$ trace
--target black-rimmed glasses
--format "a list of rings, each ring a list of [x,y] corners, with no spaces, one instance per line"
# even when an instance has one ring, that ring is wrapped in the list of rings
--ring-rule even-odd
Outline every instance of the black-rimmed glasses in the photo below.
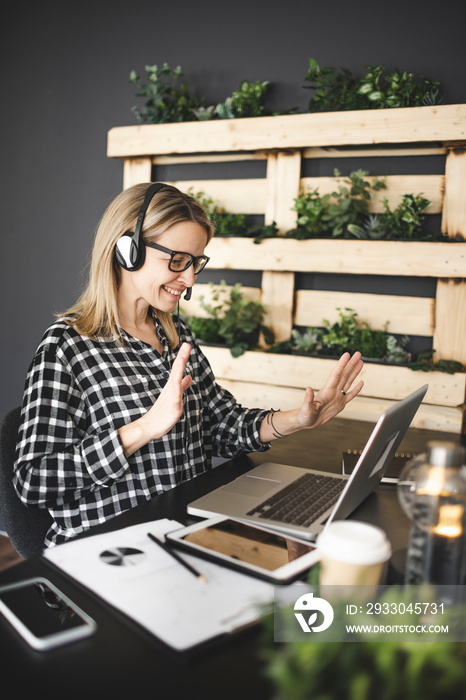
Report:
[[[186,252],[174,251],[158,244],[149,242],[145,242],[146,246],[162,251],[170,255],[170,260],[168,264],[169,270],[176,272],[181,272],[187,269],[192,264],[193,266],[195,276],[204,269],[210,258],[204,255],[198,256],[194,256]]]

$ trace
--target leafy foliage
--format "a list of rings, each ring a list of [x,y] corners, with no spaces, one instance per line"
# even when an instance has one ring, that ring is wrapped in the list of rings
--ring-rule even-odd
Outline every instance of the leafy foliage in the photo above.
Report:
[[[332,324],[325,318],[323,322],[327,332],[323,334],[322,339],[323,347],[339,355],[346,351],[353,352],[359,350],[363,357],[376,358],[380,358],[384,357],[387,351],[386,334],[383,330],[372,330],[367,322],[358,322],[358,314],[351,308],[342,309],[338,308],[339,314],[339,320]]]
[[[443,640],[440,632],[436,639],[426,642],[406,640],[385,640],[382,635],[374,641],[358,635],[357,641],[320,641],[316,637],[309,641],[289,641],[280,645],[273,641],[273,615],[264,620],[264,644],[262,655],[266,663],[265,673],[275,686],[274,697],[289,700],[374,700],[422,699],[427,700],[455,700],[463,696],[466,679],[466,644]],[[341,608],[348,601],[335,601],[333,605],[336,618],[345,618]],[[404,600],[403,594],[389,591],[380,601]],[[413,616],[412,625],[418,625],[426,621],[419,616]],[[463,608],[456,612],[457,618],[463,621],[466,613]],[[374,623],[383,624],[383,620],[374,619]]]
[[[140,76],[133,70],[130,74],[130,81],[139,89],[135,96],[146,98],[145,104],[141,109],[135,106],[131,109],[141,123],[158,124],[172,122],[194,121],[195,117],[193,110],[200,107],[201,103],[198,99],[191,97],[187,88],[184,83],[178,85],[178,81],[184,76],[180,65],[173,70],[165,62],[162,67],[146,65],[147,82],[143,83]]]
[[[265,96],[270,84],[268,81],[262,81],[257,80],[253,82],[244,79],[240,84],[239,89],[233,92],[233,94],[215,108],[215,113],[222,119],[228,119],[264,116],[266,112],[264,101]]]
[[[293,328],[290,340],[285,342],[279,343],[272,347],[270,351],[286,353],[292,351],[301,354],[338,356],[347,351],[351,353],[359,350],[363,357],[383,360],[392,364],[405,364],[409,363],[410,355],[404,349],[410,339],[406,336],[398,340],[395,336],[387,334],[385,330],[372,330],[368,323],[359,320],[357,312],[350,308],[342,309],[338,306],[339,320],[331,324],[328,320],[323,319],[323,327],[308,327],[304,332]]]
[[[349,233],[357,238],[364,239],[409,240],[448,240],[448,235],[441,233],[428,233],[423,228],[425,220],[425,211],[431,202],[421,195],[405,194],[397,207],[392,211],[386,198],[384,199],[385,215],[368,215],[362,224],[349,224],[348,229]]]
[[[411,360],[411,354],[404,349],[409,344],[409,336],[405,335],[398,339],[393,335],[387,333],[386,340],[387,351],[384,357],[385,361],[390,364],[408,364]]]
[[[320,195],[317,189],[301,192],[292,208],[298,212],[296,228],[287,232],[286,237],[292,237],[300,240],[327,236],[379,240],[450,240],[444,233],[430,233],[424,230],[426,211],[431,202],[421,195],[405,194],[397,207],[392,211],[389,206],[388,199],[384,198],[385,213],[380,215],[368,213],[369,203],[376,192],[386,187],[383,179],[375,178],[371,181],[367,180],[368,172],[360,169],[351,173],[343,185],[339,185],[338,189],[330,194]],[[339,177],[339,172],[335,169],[335,176]]]
[[[354,76],[349,69],[342,68],[338,70],[333,67],[320,67],[315,59],[309,58],[309,67],[305,79],[308,84],[303,86],[315,91],[308,104],[308,111],[315,112],[382,108],[407,107],[442,104],[444,101],[439,82],[422,77],[416,78],[414,74],[406,71],[401,72],[397,69],[391,73],[387,73],[383,64],[365,66],[367,72],[361,77]]]
[[[161,66],[145,65],[146,82],[133,70],[130,74],[130,82],[138,88],[137,97],[145,98],[145,104],[141,108],[134,106],[132,110],[140,122],[154,124],[199,120],[246,118],[270,115],[296,113],[296,108],[272,112],[265,107],[265,99],[270,87],[270,81],[242,80],[237,90],[219,104],[206,105],[203,100],[193,97],[185,84],[178,81],[184,76],[180,65],[172,69],[166,62]],[[332,67],[320,67],[315,59],[310,58],[304,88],[315,90],[309,102],[309,111],[313,112],[412,106],[442,104],[444,100],[439,82],[423,78],[416,79],[412,73],[397,71],[386,73],[384,65],[366,66],[366,74],[357,79],[348,69],[343,68],[338,71]]]
[[[296,229],[287,232],[286,236],[301,239],[317,237],[327,234],[337,237],[349,237],[349,226],[360,225],[368,213],[369,203],[375,192],[386,187],[384,180],[376,178],[371,182],[367,178],[369,172],[359,169],[354,171],[339,185],[337,190],[329,194],[320,195],[317,189],[307,192],[302,191],[296,200],[293,208],[298,213]],[[335,178],[340,176],[339,170],[334,170]]]
[[[273,343],[273,333],[263,325],[266,309],[260,302],[248,300],[243,297],[241,284],[236,284],[229,292],[223,280],[212,296],[212,303],[208,303],[201,296],[201,306],[207,314],[205,321],[211,321],[210,324],[201,322],[195,317],[189,317],[187,321],[196,337],[207,342],[224,342],[230,350],[233,357],[238,357],[248,350],[253,349],[257,344],[260,331],[262,332],[267,343]],[[202,334],[207,332],[211,334],[208,339]],[[209,339],[216,336],[215,340]]]
[[[465,370],[464,366],[459,362],[451,360],[440,360],[435,363],[433,357],[435,353],[435,350],[427,350],[418,354],[415,361],[410,364],[410,369],[417,371],[441,371],[449,374],[453,374],[456,372],[461,372]]]
[[[298,353],[305,354],[315,354],[322,350],[322,329],[318,328],[310,327],[303,332],[301,332],[296,329],[292,329],[290,348]]]
[[[215,228],[215,235],[221,237],[241,237],[254,238],[254,242],[258,243],[265,238],[277,237],[278,233],[278,229],[275,222],[271,224],[256,225],[250,226],[247,215],[240,213],[231,213],[227,212],[216,204],[212,198],[203,192],[193,193],[191,190],[191,195],[195,197],[205,209]]]
[[[223,344],[224,340],[220,333],[220,320],[216,318],[195,316],[191,316],[188,320],[190,328],[195,337],[201,339],[203,342],[215,344]]]

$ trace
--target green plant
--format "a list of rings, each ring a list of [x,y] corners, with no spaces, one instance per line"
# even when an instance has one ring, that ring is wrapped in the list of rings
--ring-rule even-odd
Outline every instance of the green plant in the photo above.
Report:
[[[383,239],[387,238],[387,228],[381,216],[377,214],[368,214],[362,224],[349,224],[347,228],[348,232],[358,239]]]
[[[438,371],[453,374],[456,372],[462,372],[466,369],[460,362],[449,360],[440,360],[435,363],[433,357],[435,353],[435,350],[428,350],[419,353],[414,361],[410,363],[409,368],[415,371]]]
[[[420,195],[405,194],[401,202],[392,213],[389,207],[387,199],[383,199],[386,212],[385,217],[385,225],[390,238],[407,239],[420,239],[422,232],[422,227],[425,217],[424,212],[430,204],[430,201]]]
[[[276,237],[278,234],[278,229],[276,223],[257,225],[250,226],[246,215],[239,213],[228,213],[218,206],[211,197],[202,192],[193,193],[191,190],[190,194],[196,198],[202,205],[205,209],[215,228],[215,235],[221,237],[241,237],[254,238],[254,243],[259,243],[266,238]]]
[[[215,322],[211,327],[218,331],[218,337],[229,347],[233,357],[237,357],[254,347],[258,343],[259,332],[263,333],[264,339],[267,344],[273,343],[273,333],[263,325],[266,309],[260,302],[248,300],[243,297],[241,284],[237,283],[229,291],[224,281],[219,285],[212,296],[212,303],[205,302],[205,298],[201,297],[201,306],[207,314],[207,318]],[[192,317],[187,320],[191,328],[196,327]],[[203,330],[202,323],[197,329]],[[199,335],[200,340],[208,340]]]
[[[421,106],[442,104],[444,101],[439,82],[422,77],[416,78],[415,74],[397,69],[388,74],[383,64],[365,66],[367,72],[359,78],[343,67],[339,71],[333,67],[320,67],[315,59],[309,58],[309,67],[305,79],[309,84],[304,87],[315,91],[308,104],[308,111],[313,112]]]
[[[214,111],[216,115],[221,119],[227,119],[251,117],[263,116],[266,112],[264,101],[265,96],[270,84],[268,81],[261,81],[257,80],[253,82],[244,79],[240,84],[238,90],[234,91],[231,96],[226,99],[224,103],[218,104]]]
[[[432,202],[420,195],[405,194],[397,207],[392,211],[389,206],[388,200],[384,198],[385,215],[368,215],[362,225],[356,224],[349,224],[348,229],[349,233],[357,238],[364,239],[409,240],[425,241],[430,240],[448,240],[448,235],[441,233],[431,233],[424,230],[425,211]]]
[[[204,342],[209,343],[220,344],[224,342],[223,338],[220,334],[220,320],[216,318],[191,316],[187,320],[187,321],[194,336]]]
[[[393,335],[387,333],[386,340],[386,354],[384,358],[387,363],[392,364],[409,364],[412,355],[404,349],[407,347],[409,341],[409,337],[405,335],[398,339]]]
[[[463,696],[466,682],[466,647],[465,643],[442,640],[440,635],[433,641],[382,640],[372,641],[360,638],[356,641],[327,642],[314,638],[309,641],[290,641],[280,644],[273,641],[273,626],[269,617],[265,619],[262,656],[265,662],[265,675],[274,683],[275,693],[271,696],[279,700],[421,700],[457,700]],[[420,622],[416,617],[411,624]]]
[[[357,312],[350,308],[339,309],[339,320],[332,324],[327,320],[322,321],[327,330],[322,337],[322,345],[337,355],[346,351],[353,352],[359,350],[364,358],[380,359],[391,364],[406,364],[411,356],[404,349],[409,340],[408,336],[404,336],[398,340],[395,336],[387,334],[386,330],[373,330],[368,323],[359,321]]]
[[[135,106],[131,109],[141,123],[158,124],[170,122],[194,121],[196,117],[194,110],[199,110],[202,105],[200,100],[191,97],[185,84],[176,85],[183,74],[180,65],[173,70],[165,62],[162,67],[146,65],[147,82],[143,83],[140,76],[133,70],[130,74],[130,82],[138,88],[137,97],[143,97],[147,100],[141,109]]]
[[[352,172],[336,190],[329,194],[320,195],[317,189],[306,192],[302,191],[296,200],[293,209],[298,213],[296,229],[287,232],[286,236],[301,239],[310,238],[330,234],[334,237],[349,237],[348,227],[362,224],[368,212],[369,203],[375,192],[386,187],[384,180],[376,178],[371,182],[367,179],[368,173],[364,170],[359,169]],[[335,178],[340,176],[339,170],[334,170]]]
[[[318,328],[309,327],[303,333],[296,329],[292,329],[291,342],[291,349],[299,353],[308,354],[317,354],[322,348],[322,330]]]
[[[357,312],[349,308],[342,309],[338,306],[339,320],[332,323],[326,319],[322,320],[327,331],[322,337],[322,344],[325,349],[335,354],[340,354],[346,351],[351,352],[358,350],[367,357],[376,357],[372,354],[367,354],[356,344],[361,338],[361,330],[365,331],[363,341],[366,349],[370,352],[370,346],[371,332],[367,324],[363,326],[359,325],[357,320],[358,316]],[[380,357],[385,353],[383,352],[377,356]]]
[[[308,112],[338,111],[342,110],[363,109],[364,98],[358,94],[356,81],[351,72],[347,69],[342,68],[339,73],[334,67],[320,67],[315,59],[309,57],[309,68],[306,75],[305,80],[310,85],[304,85],[304,89],[310,89],[314,90],[314,95],[309,99],[308,108]]]
[[[293,237],[301,240],[321,235],[321,234],[328,229],[323,219],[331,194],[320,195],[317,189],[306,191],[302,191],[296,200],[293,209],[298,212],[297,223],[297,228],[286,233],[286,237]]]
[[[369,323],[358,320],[358,313],[350,308],[341,309],[337,307],[339,319],[333,323],[324,318],[322,327],[308,327],[304,332],[293,328],[290,340],[275,344],[270,350],[271,352],[282,353],[296,352],[309,355],[329,354],[335,357],[347,351],[351,353],[359,350],[364,358],[380,359],[391,364],[408,364],[411,355],[404,349],[410,339],[406,335],[398,340],[395,336],[387,334],[385,330],[374,330],[370,328]]]
[[[348,226],[357,222],[367,214],[369,202],[377,191],[386,187],[385,182],[377,177],[372,183],[366,179],[368,175],[367,171],[359,169],[351,173],[345,181],[348,186],[340,185],[337,191],[333,192],[325,212],[322,218],[334,237],[339,237],[347,234]],[[335,176],[339,175],[338,171],[335,171]]]
[[[439,83],[422,77],[418,79],[413,74],[406,71],[400,72],[397,68],[393,73],[384,75],[385,68],[382,64],[374,66],[366,66],[367,72],[358,82],[358,93],[366,97],[370,104],[376,108],[409,107],[430,104],[442,104],[443,96],[440,92]]]

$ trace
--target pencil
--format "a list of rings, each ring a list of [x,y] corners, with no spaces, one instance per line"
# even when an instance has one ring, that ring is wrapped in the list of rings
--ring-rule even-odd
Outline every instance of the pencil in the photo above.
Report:
[[[192,566],[174,551],[174,550],[151,533],[147,533],[148,537],[154,542],[158,545],[168,554],[179,563],[183,566],[194,575],[202,582],[206,582],[206,578]]]

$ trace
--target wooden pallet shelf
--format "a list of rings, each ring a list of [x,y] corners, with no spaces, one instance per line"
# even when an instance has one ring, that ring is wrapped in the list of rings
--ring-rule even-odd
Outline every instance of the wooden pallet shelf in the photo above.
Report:
[[[388,324],[388,332],[431,337],[438,359],[458,360],[466,365],[466,159],[466,105],[445,105],[436,107],[292,115],[276,117],[113,128],[108,134],[108,156],[124,160],[124,187],[153,180],[153,167],[183,163],[195,169],[197,164],[259,160],[265,162],[265,177],[245,178],[170,180],[181,189],[205,192],[229,212],[263,215],[266,223],[276,222],[281,234],[295,226],[296,214],[291,208],[301,188],[318,188],[321,193],[333,191],[340,181],[337,177],[303,177],[303,163],[306,159],[360,157],[420,157],[436,154],[444,158],[444,171],[438,174],[421,173],[422,168],[386,177],[386,187],[371,202],[370,211],[382,213],[384,196],[394,208],[405,193],[422,194],[432,202],[427,213],[440,215],[442,232],[461,242],[443,243],[385,241],[269,239],[258,245],[247,239],[214,239],[209,245],[210,267],[222,270],[261,270],[261,287],[243,290],[252,298],[260,299],[268,310],[267,323],[278,341],[288,339],[293,325],[319,325],[319,319],[336,317],[337,306],[352,307],[375,328]],[[466,374],[420,373],[405,368],[370,364],[364,368],[365,387],[362,395],[349,405],[342,416],[374,421],[384,407],[427,381],[429,390],[413,425],[456,433],[464,429]],[[318,388],[330,371],[332,360],[273,355],[258,351],[234,360],[226,349],[205,348],[217,377],[246,405],[286,407],[296,405],[307,383]],[[361,276],[380,275],[393,278],[393,295],[296,289],[296,273],[325,273]],[[431,298],[397,296],[396,279],[405,277],[435,279],[435,294]],[[198,313],[200,295],[210,290],[198,282],[186,313]]]

